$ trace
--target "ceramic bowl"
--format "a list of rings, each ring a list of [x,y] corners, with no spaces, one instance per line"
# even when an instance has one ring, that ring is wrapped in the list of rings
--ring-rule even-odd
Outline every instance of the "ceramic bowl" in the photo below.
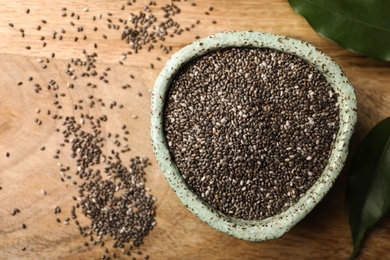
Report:
[[[357,117],[356,111],[357,105],[354,89],[338,65],[328,56],[309,43],[291,38],[266,33],[247,31],[223,32],[195,41],[177,52],[169,59],[156,80],[152,94],[151,117],[151,138],[154,152],[159,165],[169,184],[186,207],[207,224],[220,231],[238,238],[251,241],[263,241],[280,237],[288,231],[311,211],[330,189],[343,167],[347,156],[349,140],[354,130]],[[163,124],[164,120],[163,112],[167,94],[172,80],[180,69],[188,62],[209,52],[228,47],[249,47],[274,49],[300,57],[317,68],[326,78],[338,94],[338,100],[340,111],[340,122],[338,131],[328,164],[319,178],[298,202],[280,214],[261,220],[245,220],[229,217],[214,209],[200,198],[188,188],[169,152],[165,136]]]

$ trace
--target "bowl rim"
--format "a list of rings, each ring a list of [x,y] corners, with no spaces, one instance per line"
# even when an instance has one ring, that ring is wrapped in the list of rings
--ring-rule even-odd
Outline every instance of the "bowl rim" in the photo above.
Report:
[[[264,241],[280,237],[288,231],[311,211],[330,189],[343,167],[348,153],[348,147],[357,119],[357,103],[354,89],[341,69],[333,59],[309,43],[304,41],[264,32],[244,31],[222,32],[194,41],[177,52],[168,60],[157,78],[152,92],[151,103],[151,114],[150,131],[153,150],[160,168],[168,182],[184,205],[203,221],[215,229],[238,238],[251,241]],[[163,111],[168,90],[172,80],[180,69],[188,62],[209,52],[231,47],[243,47],[270,48],[300,57],[318,69],[325,77],[338,95],[338,100],[340,112],[340,125],[328,163],[320,177],[298,202],[279,214],[260,220],[246,220],[229,217],[214,209],[195,194],[187,187],[177,167],[173,161],[169,152],[163,127],[164,117]]]

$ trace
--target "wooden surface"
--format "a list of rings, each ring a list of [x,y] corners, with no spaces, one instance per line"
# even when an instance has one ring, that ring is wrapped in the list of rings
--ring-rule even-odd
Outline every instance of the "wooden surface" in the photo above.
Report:
[[[126,124],[130,132],[128,143],[132,150],[128,156],[150,157],[152,164],[147,170],[147,186],[157,199],[157,225],[145,240],[141,248],[143,254],[139,259],[148,254],[151,259],[347,259],[351,251],[351,237],[344,207],[344,193],[347,181],[349,162],[332,189],[322,202],[302,221],[283,237],[272,241],[257,243],[242,241],[215,231],[191,214],[180,202],[165,180],[154,159],[149,138],[150,93],[155,79],[169,55],[163,53],[157,46],[150,52],[144,51],[131,55],[119,65],[120,55],[131,50],[121,38],[120,31],[107,30],[107,13],[113,13],[112,20],[127,19],[130,13],[138,13],[147,2],[127,6],[125,1],[97,0],[92,1],[0,0],[0,166],[0,259],[98,259],[103,253],[103,247],[83,246],[85,240],[72,223],[68,225],[60,224],[55,221],[56,217],[66,218],[73,203],[72,196],[78,195],[76,187],[69,181],[61,182],[59,172],[58,161],[52,157],[63,138],[54,129],[60,126],[62,120],[54,120],[46,114],[47,110],[66,116],[77,113],[71,107],[80,99],[88,100],[89,95],[102,98],[107,104],[113,101],[123,105],[122,109],[84,108],[86,113],[99,115],[104,112],[110,118],[103,130],[117,133],[122,125]],[[289,36],[310,42],[331,56],[340,65],[355,87],[359,103],[357,128],[351,143],[351,156],[359,142],[373,125],[390,114],[390,63],[380,62],[352,53],[317,35],[303,18],[294,13],[285,0],[232,1],[228,0],[198,1],[195,7],[190,0],[177,3],[181,10],[174,18],[184,29],[199,19],[201,23],[190,31],[166,40],[165,44],[175,51],[194,40],[196,36],[204,37],[217,32],[231,30],[252,30],[269,32]],[[101,71],[110,66],[108,85],[98,81],[96,90],[86,86],[88,78],[79,78],[75,89],[65,88],[70,79],[65,73],[67,63],[73,58],[83,58],[83,48],[89,53],[98,52],[97,65]],[[385,217],[372,231],[365,242],[359,259],[385,259],[390,257],[390,217]],[[55,80],[66,95],[61,100],[63,108],[56,111],[53,94],[45,88],[51,79]],[[51,38],[52,32],[56,30],[59,36],[62,27],[66,32],[61,40]],[[72,164],[71,158],[65,152],[60,159],[64,164]],[[34,83],[39,83],[43,89],[39,94],[34,92]],[[63,213],[54,214],[54,206],[61,206]],[[158,8],[170,1],[159,1],[155,14],[159,14]],[[79,20],[69,16],[72,11],[81,16]],[[102,19],[93,22],[92,16],[102,14]],[[68,16],[62,17],[61,7],[66,7]],[[37,63],[38,58],[49,58],[49,62]],[[115,250],[119,258],[132,259]],[[20,208],[20,214],[12,215],[13,208]],[[125,84],[131,84],[132,88],[125,90],[120,88]],[[83,26],[84,32],[77,32],[76,26]],[[41,36],[45,36],[46,47],[42,46]],[[36,124],[35,118],[41,119],[42,125]],[[21,37],[21,27],[25,32],[25,38]],[[211,5],[215,9],[206,14]],[[70,21],[74,21],[76,27],[70,26]],[[99,48],[92,48],[95,42]],[[43,151],[39,150],[43,146],[47,148]],[[119,10],[125,4],[125,10]],[[96,25],[98,31],[92,31]],[[49,56],[54,52],[55,58]]]

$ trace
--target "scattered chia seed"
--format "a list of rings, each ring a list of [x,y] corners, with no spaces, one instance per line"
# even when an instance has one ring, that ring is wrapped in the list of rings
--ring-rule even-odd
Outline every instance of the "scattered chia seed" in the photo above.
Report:
[[[151,9],[147,6],[137,14],[131,13],[129,20],[120,20],[125,26],[122,32],[122,38],[136,53],[144,47],[142,46],[147,46],[148,50],[149,51],[154,48],[154,44],[160,43],[160,49],[163,49],[165,53],[170,53],[170,47],[161,44],[167,36],[172,37],[176,35],[180,35],[183,31],[179,23],[176,22],[172,17],[181,13],[181,9],[172,2],[161,7],[161,10],[164,12],[163,17],[164,19],[156,27],[157,20],[158,20]],[[109,28],[115,29],[119,27],[117,26],[109,24]]]
[[[15,215],[18,213],[20,213],[20,210],[17,208],[15,208],[11,214],[12,215],[14,216]]]
[[[63,102],[69,95],[61,92],[65,86],[69,92],[85,86],[92,88],[110,87],[110,66],[103,71],[96,61],[98,56],[96,43],[92,43],[93,49],[83,50],[83,56],[70,59],[65,68],[65,76],[69,76],[68,83],[62,86],[53,79],[42,82],[40,78],[28,77],[28,81],[33,81],[33,90],[37,95],[46,90],[52,97],[51,108],[41,112],[41,108],[36,108],[35,113],[41,118],[33,117],[35,123],[40,126],[45,118],[56,120],[55,132],[63,137],[54,153],[50,154],[57,161],[60,181],[67,185],[71,183],[78,189],[78,194],[69,198],[73,204],[70,211],[56,206],[53,214],[69,214],[67,218],[55,218],[56,222],[71,226],[74,222],[81,235],[90,239],[87,246],[98,245],[104,246],[103,238],[112,237],[113,247],[122,249],[123,254],[129,255],[141,245],[145,236],[156,226],[155,213],[155,199],[145,186],[145,168],[150,164],[147,158],[133,157],[127,165],[120,157],[132,150],[128,143],[130,133],[126,125],[122,125],[121,134],[113,134],[111,140],[115,148],[105,155],[103,147],[110,136],[104,136],[104,129],[100,126],[109,119],[105,114],[95,115],[95,112],[109,108],[113,110],[125,108],[120,102],[94,97],[76,100],[71,107],[75,114],[69,115],[64,114],[69,103]],[[149,52],[158,51],[169,53],[173,48],[162,43],[168,38],[181,35],[185,30],[173,19],[182,12],[174,1],[159,8],[151,8],[158,5],[152,0],[141,11],[132,13],[124,12],[122,17],[117,17],[117,13],[107,13],[104,21],[101,14],[92,17],[94,21],[101,18],[101,23],[105,23],[103,27],[96,21],[96,27],[92,26],[93,31],[103,31],[107,28],[114,32],[128,44],[131,51],[125,50],[121,53],[119,65],[129,59],[129,55],[134,55],[143,48]],[[38,20],[39,25],[33,25],[39,35],[45,29],[49,30],[48,36],[38,35],[43,47],[47,46],[46,40],[58,40],[56,44],[61,44],[59,40],[70,40],[76,46],[88,38],[86,33],[65,37],[65,33],[72,33],[75,29],[79,34],[85,30],[75,20],[89,16],[88,14],[77,15],[73,12],[67,13],[67,7],[62,7],[59,14],[67,23],[58,28],[50,28],[50,21]],[[46,69],[51,59],[57,56],[53,53],[35,60],[42,69]],[[68,163],[75,163],[72,167],[65,165],[61,160],[63,156],[72,158]],[[118,86],[124,89],[130,89],[131,85],[126,82]],[[86,114],[85,106],[90,111],[97,107],[97,111],[93,111],[92,115]],[[104,39],[113,38],[111,33],[101,35]],[[79,78],[90,78],[84,83],[78,83]],[[25,29],[19,29],[21,36],[25,38]],[[47,192],[41,188],[40,193],[45,196]],[[45,146],[39,146],[40,151],[46,150]],[[142,93],[135,93],[132,95],[142,97]],[[109,252],[114,258],[118,252]],[[19,209],[15,209],[12,215],[19,213]],[[194,28],[196,24],[190,24],[188,28]],[[154,64],[149,62],[150,67],[154,70]],[[76,220],[81,215],[88,217]],[[88,8],[84,8],[82,12],[89,12]],[[20,46],[30,50],[31,46]],[[138,115],[132,115],[132,119],[137,119]],[[39,47],[32,46],[39,53]],[[9,23],[9,27],[14,27],[14,23]],[[131,74],[130,79],[136,79]],[[17,85],[23,85],[20,80]],[[111,259],[108,255],[105,259]],[[66,148],[70,149],[67,154]],[[71,27],[66,27],[69,23]]]
[[[102,158],[111,158],[103,154],[102,150],[104,138],[100,137],[98,127],[94,127],[95,133],[91,134],[81,129],[82,125],[77,123],[74,117],[67,117],[64,123],[66,127],[62,132],[63,136],[72,137],[72,145],[71,149],[77,164],[77,171],[74,173],[81,179],[87,179],[88,181],[79,186],[80,205],[83,214],[92,221],[90,225],[83,226],[81,233],[91,235],[90,231],[94,233],[99,237],[93,239],[99,241],[106,234],[112,236],[115,241],[114,245],[121,246],[130,242],[136,247],[140,246],[144,238],[155,225],[155,199],[147,193],[144,183],[144,168],[149,165],[148,160],[138,157],[131,159],[129,167],[125,167],[122,163],[116,152],[111,151],[116,157],[103,162]],[[88,119],[85,123],[97,126],[99,123],[94,121],[90,116],[86,115],[83,120]],[[102,172],[93,169],[93,166],[104,164],[104,178]],[[72,207],[71,213],[72,219],[76,218],[76,208]],[[112,196],[117,192],[123,193],[121,196]],[[74,195],[73,197],[74,201],[79,201]],[[126,124],[121,127],[126,129]]]
[[[61,208],[57,206],[56,206],[54,210],[54,213],[57,214],[61,213]]]
[[[281,213],[299,200],[320,176],[328,162],[334,139],[339,127],[339,110],[337,102],[337,95],[324,77],[314,68],[298,57],[269,49],[229,48],[208,54],[189,63],[176,76],[170,88],[166,105],[164,126],[170,152],[189,188],[210,205],[224,214],[240,219],[255,220],[263,219]]]

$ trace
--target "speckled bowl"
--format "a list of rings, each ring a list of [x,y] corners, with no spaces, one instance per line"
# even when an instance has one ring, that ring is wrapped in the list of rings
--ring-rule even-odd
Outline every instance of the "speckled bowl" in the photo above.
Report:
[[[151,136],[154,152],[160,167],[169,184],[185,206],[202,220],[217,230],[244,240],[257,241],[263,241],[280,237],[288,231],[311,211],[330,189],[343,167],[347,156],[349,140],[353,132],[357,117],[356,111],[357,105],[354,89],[338,65],[328,56],[309,43],[286,37],[265,33],[246,31],[238,32],[223,32],[195,41],[177,52],[169,59],[156,80],[152,95],[151,118]],[[164,117],[163,112],[166,96],[172,80],[183,65],[193,59],[212,51],[229,47],[247,47],[270,48],[298,56],[316,67],[326,78],[338,94],[338,100],[340,107],[340,126],[328,164],[319,178],[298,202],[280,214],[258,221],[237,219],[227,216],[214,209],[195,194],[188,188],[169,152],[163,126]]]

